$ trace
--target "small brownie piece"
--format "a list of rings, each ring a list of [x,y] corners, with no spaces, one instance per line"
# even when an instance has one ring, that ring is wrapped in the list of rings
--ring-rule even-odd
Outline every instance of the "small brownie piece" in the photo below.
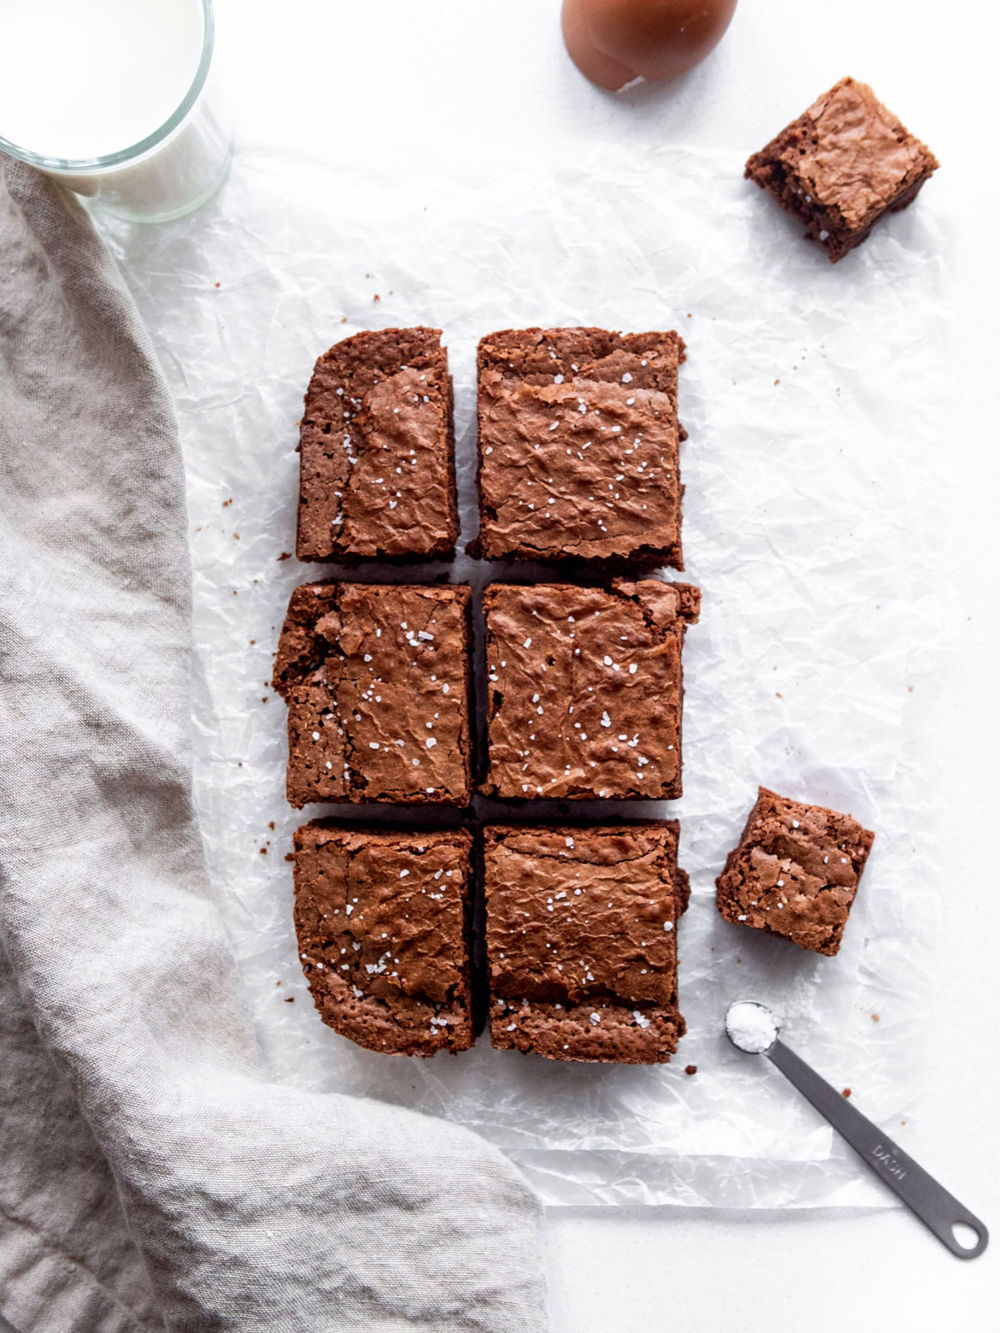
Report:
[[[804,949],[831,956],[838,952],[846,922],[875,836],[851,817],[820,806],[802,804],[761,788],[737,846],[729,855],[723,872],[717,880],[717,908],[725,920],[784,937]]]
[[[679,440],[685,437],[677,422],[677,376],[685,345],[675,332],[653,332],[624,335],[592,328],[498,331],[480,340],[478,355],[478,434],[481,531],[475,550],[484,557],[596,563],[610,568],[630,564],[683,566],[680,533],[682,489],[679,478]]]
[[[304,561],[351,559],[358,557],[405,558],[452,555],[458,534],[451,382],[439,329],[411,328],[363,332],[341,341],[317,360],[306,398],[300,433],[300,489],[297,543],[297,557]]]
[[[869,86],[846,77],[810,106],[808,110],[746,163],[745,175],[771,194],[779,204],[805,224],[807,236],[819,242],[834,263],[866,238],[873,225],[888,211],[900,211],[913,201],[922,185],[939,165],[932,153],[919,141],[877,99]]]
[[[412,586],[335,583],[303,585],[293,591],[277,652],[272,684],[288,705],[287,799],[296,808],[315,801],[467,804],[471,791],[469,721],[469,589],[464,586]]]
[[[325,1024],[367,1049],[395,1054],[430,1056],[443,1049],[461,1051],[473,1045],[469,948],[471,834],[463,830],[426,832],[358,829],[312,822],[295,832],[295,921],[301,962],[315,1005]]]
[[[688,901],[687,877],[677,866],[678,825],[673,821],[609,826],[569,827],[486,827],[484,871],[490,980],[491,1041],[494,1046],[532,1052],[552,1059],[652,1063],[668,1061],[686,1027],[677,1007],[676,924]]]
[[[491,585],[485,592],[489,762],[483,794],[504,798],[675,798],[681,795],[682,646],[686,624],[698,619],[700,591],[689,584],[615,579],[608,590],[559,584]]]

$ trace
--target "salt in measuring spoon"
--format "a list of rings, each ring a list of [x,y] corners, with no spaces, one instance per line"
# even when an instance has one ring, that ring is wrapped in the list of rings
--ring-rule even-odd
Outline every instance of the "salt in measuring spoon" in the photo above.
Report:
[[[905,1202],[910,1209],[952,1253],[963,1259],[976,1258],[986,1250],[989,1240],[987,1227],[869,1120],[778,1038],[780,1023],[767,1007],[751,1000],[731,1004],[724,1019],[727,1035],[735,1047],[747,1054],[766,1055],[781,1072],[831,1124],[876,1175]],[[957,1238],[956,1227],[968,1228],[976,1235],[975,1244],[965,1245]]]

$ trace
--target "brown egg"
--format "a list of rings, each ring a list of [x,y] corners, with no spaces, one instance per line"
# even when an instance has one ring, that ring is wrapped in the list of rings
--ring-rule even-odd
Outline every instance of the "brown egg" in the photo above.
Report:
[[[569,54],[583,74],[603,88],[617,90],[639,75],[653,81],[672,78],[690,69],[706,57],[724,35],[735,9],[736,0],[564,0],[562,15],[563,35]]]

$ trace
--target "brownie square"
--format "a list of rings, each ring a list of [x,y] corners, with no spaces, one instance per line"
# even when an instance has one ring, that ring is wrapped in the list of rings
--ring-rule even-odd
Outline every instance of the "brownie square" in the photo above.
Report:
[[[866,238],[873,225],[887,212],[901,210],[913,201],[921,187],[939,165],[933,154],[878,101],[870,87],[845,77],[746,163],[745,175],[771,194],[779,204],[805,224],[807,236],[822,245],[833,263]]]
[[[491,1039],[493,1046],[528,1051],[552,1059],[642,1064],[668,1061],[685,1029],[677,998],[676,925],[687,903],[687,877],[677,866],[678,825],[673,821],[580,828],[489,826],[484,831],[484,873],[489,971]]]
[[[717,908],[725,920],[786,938],[801,948],[829,956],[838,953],[848,916],[875,836],[853,818],[820,806],[798,803],[761,787],[737,846],[729,855],[723,872],[717,880]]]
[[[272,683],[288,704],[287,800],[297,808],[314,801],[467,804],[471,793],[469,715],[469,588],[462,586],[413,586],[336,583],[303,585],[293,592],[278,648]]]
[[[359,556],[392,559],[452,555],[458,534],[451,382],[439,330],[428,328],[391,329],[362,332],[338,343],[317,360],[308,390],[300,430],[300,493],[298,513],[297,556],[304,561],[353,559]]]
[[[675,332],[621,334],[592,328],[542,329],[496,331],[481,340],[478,351],[478,438],[481,529],[474,551],[484,557],[596,563],[608,567],[667,564],[683,569],[680,534],[682,489],[679,477],[679,441],[684,437],[677,420],[677,376],[685,345]]]
[[[691,585],[648,580],[633,582],[618,579],[607,589],[554,584],[489,586],[483,598],[486,627],[488,766],[483,794],[507,799],[552,798],[675,798],[681,795],[682,646],[686,624],[697,620],[701,593]]]
[[[367,1049],[394,1054],[430,1056],[443,1049],[459,1051],[473,1044],[469,947],[471,835],[465,831],[411,831],[358,829],[313,822],[297,830],[294,841],[295,924],[302,967],[320,1018],[337,1032]]]

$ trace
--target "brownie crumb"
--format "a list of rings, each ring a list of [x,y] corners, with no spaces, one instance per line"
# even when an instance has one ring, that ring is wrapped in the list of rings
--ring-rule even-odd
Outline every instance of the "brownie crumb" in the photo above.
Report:
[[[852,1095],[852,1089],[848,1087],[842,1090],[842,1097],[849,1099]]]
[[[277,558],[277,562],[282,562],[292,558],[291,553],[286,551],[280,554]]]
[[[685,1068],[684,1073],[689,1076],[695,1075],[698,1071],[698,1067],[695,1065],[687,1065]]]

